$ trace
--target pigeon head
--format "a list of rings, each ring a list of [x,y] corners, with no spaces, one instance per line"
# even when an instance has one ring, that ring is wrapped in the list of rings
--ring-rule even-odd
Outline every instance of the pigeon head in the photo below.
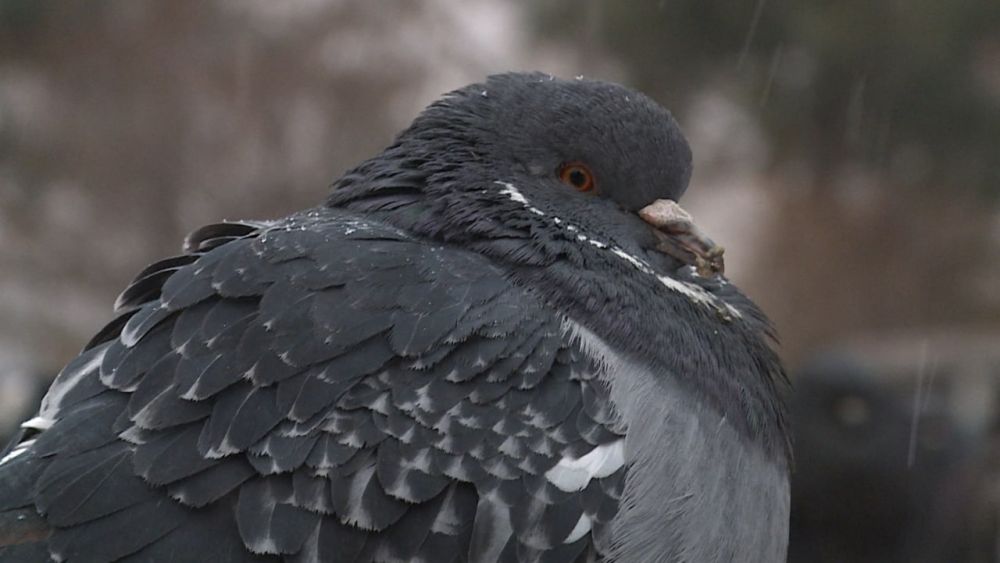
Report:
[[[431,107],[415,125],[419,130],[427,119],[435,129],[437,117],[456,118],[470,124],[469,136],[495,174],[529,179],[519,190],[543,200],[564,200],[575,197],[608,198],[632,213],[658,199],[676,200],[684,193],[691,175],[691,152],[676,122],[669,112],[644,95],[613,83],[586,79],[564,80],[536,73],[499,75],[453,93]]]
[[[359,204],[368,211],[412,203],[408,187],[428,197],[415,208],[409,205],[401,215],[407,227],[452,241],[473,239],[481,247],[484,239],[504,239],[495,249],[509,254],[503,258],[535,265],[577,258],[577,262],[598,251],[614,247],[667,274],[683,265],[704,263],[715,245],[698,233],[682,210],[662,216],[640,213],[656,202],[676,202],[686,190],[691,174],[691,151],[672,115],[648,97],[618,84],[586,79],[565,80],[539,73],[509,73],[451,92],[425,110],[386,152],[341,180],[331,199],[336,204],[372,197],[377,201]],[[530,223],[531,253],[513,245],[511,229],[522,229]]]

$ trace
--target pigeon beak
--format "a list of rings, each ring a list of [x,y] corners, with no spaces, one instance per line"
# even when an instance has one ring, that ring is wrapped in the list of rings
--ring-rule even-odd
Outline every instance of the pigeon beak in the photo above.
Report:
[[[653,227],[658,241],[656,249],[694,267],[699,276],[706,277],[724,273],[723,247],[717,245],[696,227],[690,214],[674,201],[665,199],[660,199],[639,210],[638,215]]]

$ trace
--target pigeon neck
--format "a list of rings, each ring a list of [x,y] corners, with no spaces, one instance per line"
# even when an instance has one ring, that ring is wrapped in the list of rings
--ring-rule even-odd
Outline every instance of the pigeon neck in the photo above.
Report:
[[[399,143],[346,175],[335,187],[328,204],[377,217],[419,237],[482,254],[508,270],[510,279],[627,354],[675,378],[741,432],[758,443],[774,458],[787,459],[789,450],[784,408],[780,392],[785,382],[783,369],[771,346],[771,326],[753,304],[722,278],[705,279],[679,271],[667,276],[636,253],[616,246],[613,241],[576,230],[566,220],[549,216],[502,181],[476,179],[496,177],[467,144],[461,144],[465,162],[459,163],[457,150],[411,142]],[[427,154],[435,154],[433,161],[423,159]]]

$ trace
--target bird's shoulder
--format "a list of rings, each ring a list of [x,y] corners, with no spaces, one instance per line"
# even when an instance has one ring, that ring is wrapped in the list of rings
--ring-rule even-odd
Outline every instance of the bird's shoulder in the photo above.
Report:
[[[34,434],[8,453],[0,469],[24,486],[0,490],[0,510],[36,507],[52,530],[48,549],[61,557],[106,560],[129,556],[166,560],[197,549],[216,560],[277,557],[300,560],[441,560],[440,554],[500,560],[548,553],[563,561],[603,551],[624,483],[623,439],[603,381],[559,314],[505,278],[503,270],[480,255],[417,239],[384,223],[336,210],[318,209],[275,222],[231,222],[204,227],[187,239],[187,254],[151,265],[123,292],[117,304],[121,313],[60,374],[28,429]]]

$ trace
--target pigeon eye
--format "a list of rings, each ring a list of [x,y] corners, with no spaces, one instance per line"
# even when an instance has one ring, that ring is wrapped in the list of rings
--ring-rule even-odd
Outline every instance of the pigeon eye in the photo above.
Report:
[[[578,162],[571,162],[561,166],[559,170],[559,176],[562,181],[574,187],[579,191],[584,192],[592,191],[595,187],[595,182],[593,174],[585,164]]]

